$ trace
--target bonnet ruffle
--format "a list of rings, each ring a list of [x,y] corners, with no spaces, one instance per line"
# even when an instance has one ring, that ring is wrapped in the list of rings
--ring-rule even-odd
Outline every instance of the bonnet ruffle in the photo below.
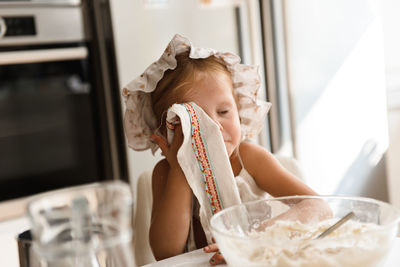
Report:
[[[248,65],[240,64],[240,58],[236,55],[232,53],[222,53],[209,48],[202,48],[194,47],[187,38],[179,35],[175,35],[165,50],[160,59],[150,65],[141,75],[130,82],[123,89],[123,96],[125,100],[126,108],[124,119],[124,128],[128,143],[128,146],[135,150],[145,150],[150,148],[153,153],[157,150],[158,146],[151,141],[151,135],[159,128],[160,122],[158,122],[152,109],[151,94],[156,88],[157,84],[162,78],[165,71],[175,69],[177,65],[175,56],[190,50],[189,57],[195,59],[206,58],[212,56],[219,58],[224,62],[232,77],[234,91],[237,96],[242,135],[242,140],[255,137],[260,131],[265,121],[265,117],[271,105],[270,103],[257,99],[257,93],[260,87],[260,77],[258,73],[258,67]]]

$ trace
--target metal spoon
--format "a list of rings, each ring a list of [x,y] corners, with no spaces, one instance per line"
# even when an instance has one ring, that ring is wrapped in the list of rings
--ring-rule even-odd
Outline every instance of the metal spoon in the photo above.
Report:
[[[315,238],[313,239],[318,239],[323,238],[328,235],[334,231],[346,222],[355,216],[354,212],[350,212],[347,214],[342,218],[334,224],[328,228]]]
[[[347,214],[342,218],[334,224],[328,228],[316,237],[312,239],[314,240],[323,238],[328,235],[334,231],[346,222],[355,216],[354,212],[350,212]],[[299,250],[303,250],[311,246],[311,244],[308,244],[301,246]]]

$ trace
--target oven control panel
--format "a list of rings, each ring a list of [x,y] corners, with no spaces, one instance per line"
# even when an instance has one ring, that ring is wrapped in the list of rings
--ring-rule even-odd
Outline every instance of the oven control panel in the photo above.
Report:
[[[0,0],[0,47],[8,47],[49,44],[62,43],[69,43],[86,41],[90,37],[88,32],[85,31],[84,19],[83,17],[85,12],[81,6],[62,6],[49,5],[23,6],[16,5],[2,6],[4,0]],[[68,0],[45,0],[56,2],[64,2]],[[14,2],[23,2],[14,0]],[[71,2],[78,0],[70,0]],[[39,0],[34,2],[39,2]]]
[[[17,36],[29,36],[36,35],[36,30],[34,17],[32,16],[2,16],[4,17],[0,17],[0,37]]]

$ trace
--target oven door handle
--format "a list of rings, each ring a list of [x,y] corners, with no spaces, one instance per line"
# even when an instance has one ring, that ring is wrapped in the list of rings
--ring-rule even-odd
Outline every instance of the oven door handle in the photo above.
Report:
[[[74,60],[85,59],[88,57],[88,51],[86,47],[74,47],[72,48],[43,49],[37,50],[11,51],[5,52],[0,52],[0,65],[24,64],[49,62],[62,61]]]

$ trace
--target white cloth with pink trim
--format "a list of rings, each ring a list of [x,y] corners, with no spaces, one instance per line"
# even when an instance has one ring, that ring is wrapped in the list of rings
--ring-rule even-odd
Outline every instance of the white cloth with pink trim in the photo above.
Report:
[[[211,243],[211,234],[209,221],[215,213],[225,208],[242,203],[241,202],[240,196],[220,129],[216,123],[198,106],[194,103],[185,103],[181,104],[175,104],[168,110],[167,117],[167,121],[173,125],[180,121],[184,138],[177,155],[179,163],[194,194],[200,205],[200,221],[209,243]],[[173,130],[168,130],[168,141],[172,141]]]

